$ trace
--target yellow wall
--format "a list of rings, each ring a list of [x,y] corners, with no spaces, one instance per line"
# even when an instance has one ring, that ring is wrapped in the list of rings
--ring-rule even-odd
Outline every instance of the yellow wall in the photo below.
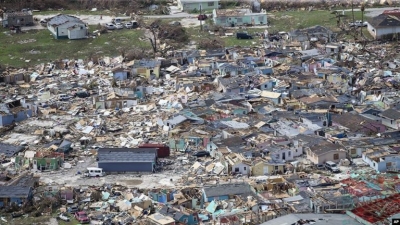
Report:
[[[264,162],[261,162],[253,166],[252,167],[252,176],[263,176],[264,174],[263,175]]]

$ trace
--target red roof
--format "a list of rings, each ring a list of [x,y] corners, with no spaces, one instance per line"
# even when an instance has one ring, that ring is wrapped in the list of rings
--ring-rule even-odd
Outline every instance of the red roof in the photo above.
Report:
[[[400,10],[398,9],[394,9],[392,10],[387,10],[383,11],[383,14],[400,14]]]

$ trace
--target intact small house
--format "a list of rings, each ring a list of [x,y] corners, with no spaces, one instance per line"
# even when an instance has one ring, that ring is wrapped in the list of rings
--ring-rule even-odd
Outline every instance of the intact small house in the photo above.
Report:
[[[33,16],[31,11],[27,11],[25,12],[17,12],[7,13],[3,13],[3,17],[2,24],[3,22],[3,27],[22,26],[33,26],[34,24]]]
[[[344,150],[344,147],[337,143],[333,143],[326,141],[323,142],[318,144],[310,146],[306,152],[307,156],[307,160],[308,159],[312,162],[317,165],[319,164],[323,164],[328,161],[332,161],[336,163],[339,163],[341,159],[346,159],[347,155],[347,151]]]
[[[251,166],[250,162],[245,161],[245,158],[240,154],[230,153],[232,154],[227,155],[225,158],[228,165],[228,171],[232,173],[237,174],[247,175],[251,173]]]
[[[52,17],[47,23],[47,27],[49,31],[53,34],[54,38],[59,39],[72,39],[70,40],[79,39],[87,38],[88,28],[84,22],[77,17],[68,15],[59,14],[59,15]]]
[[[267,25],[267,15],[264,9],[263,11],[262,9],[261,13],[254,13],[249,9],[214,9],[213,12],[213,18],[214,24],[218,26],[229,27],[244,26],[251,25],[255,26],[262,25]]]
[[[209,10],[218,9],[219,5],[219,0],[177,0],[178,8],[179,9],[186,12],[197,11],[201,10],[200,9],[205,11]]]
[[[382,124],[388,127],[395,129],[399,129],[400,127],[400,112],[397,110],[393,108],[390,108],[378,114],[382,119]]]
[[[393,15],[384,14],[382,14],[372,18],[368,23],[367,25],[367,29],[374,39],[388,39],[386,38],[392,39],[393,35],[397,35],[400,31],[400,18]]]
[[[33,197],[33,188],[28,186],[11,185],[9,186],[0,186],[0,207],[4,207],[9,206],[13,204],[22,205],[31,201]]]

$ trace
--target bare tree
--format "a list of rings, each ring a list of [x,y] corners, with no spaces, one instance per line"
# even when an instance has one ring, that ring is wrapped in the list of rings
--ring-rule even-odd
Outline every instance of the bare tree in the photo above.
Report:
[[[209,49],[224,48],[225,46],[225,44],[222,39],[201,39],[198,44],[198,47],[202,49]]]
[[[158,54],[164,56],[170,51],[180,47],[188,42],[189,37],[185,29],[180,25],[174,24],[170,24],[164,23],[159,19],[144,27],[148,28],[147,29],[146,36],[149,40],[152,47],[154,58]]]

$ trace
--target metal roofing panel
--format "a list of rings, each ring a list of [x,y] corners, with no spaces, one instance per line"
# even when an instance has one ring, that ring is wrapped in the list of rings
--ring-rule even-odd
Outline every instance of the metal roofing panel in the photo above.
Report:
[[[99,151],[98,154],[99,162],[154,162],[156,157],[156,153],[141,153],[133,152],[125,151],[127,152],[117,151],[107,151],[109,152],[103,151]]]
[[[54,26],[58,26],[64,24],[68,22],[73,22],[83,24],[85,23],[77,17],[73,16],[66,15],[62,14],[55,16],[49,19],[51,20],[48,21],[48,25]]]

